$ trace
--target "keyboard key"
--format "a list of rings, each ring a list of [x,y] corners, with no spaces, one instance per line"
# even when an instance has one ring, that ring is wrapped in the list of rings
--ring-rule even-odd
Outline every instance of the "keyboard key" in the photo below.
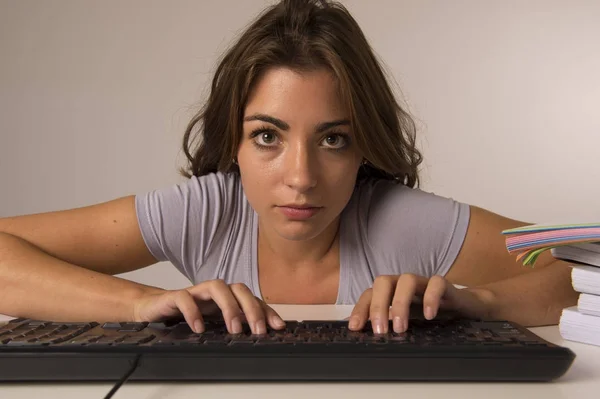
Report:
[[[128,322],[126,323],[105,323],[103,326],[104,329],[114,329],[120,332],[137,332],[143,330],[149,323],[138,323]]]
[[[152,341],[155,337],[154,335],[143,336],[139,336],[133,335],[132,336],[128,336],[116,344],[119,346],[128,345],[137,345],[145,343]]]
[[[400,349],[407,348],[459,347],[468,348],[475,346],[488,348],[507,347],[513,348],[520,347],[534,348],[547,345],[537,337],[506,322],[484,322],[476,321],[415,319],[410,321],[408,332],[394,333],[390,322],[387,334],[375,334],[369,321],[361,331],[350,331],[347,327],[347,321],[325,321],[311,320],[299,322],[288,321],[284,330],[275,330],[268,326],[266,334],[257,335],[252,333],[247,323],[243,323],[243,332],[239,334],[228,334],[223,320],[208,318],[205,322],[205,333],[195,334],[184,321],[171,321],[147,323],[116,322],[112,323],[54,323],[41,321],[23,320],[0,326],[0,346],[15,347],[23,346],[58,345],[77,348],[86,347],[152,347],[161,348],[188,347],[192,350],[216,348],[243,350],[256,348],[278,347],[282,350],[304,350],[317,351],[324,350],[343,351],[380,350],[379,347]]]

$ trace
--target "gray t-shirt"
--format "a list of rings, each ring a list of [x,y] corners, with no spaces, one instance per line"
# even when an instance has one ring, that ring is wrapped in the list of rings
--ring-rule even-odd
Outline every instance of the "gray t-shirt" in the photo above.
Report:
[[[357,186],[348,204],[342,213],[340,224],[340,281],[336,304],[354,304],[365,290],[371,287],[375,277],[382,275],[396,275],[411,273],[424,276],[445,275],[453,263],[462,245],[468,225],[470,213],[469,205],[385,180],[366,180]],[[246,284],[258,298],[262,298],[259,286],[257,260],[257,235],[258,217],[245,197],[239,175],[216,173],[198,177],[193,177],[183,183],[136,196],[136,213],[143,237],[150,252],[158,261],[169,261],[195,284],[211,279],[222,279],[228,284],[239,282]]]

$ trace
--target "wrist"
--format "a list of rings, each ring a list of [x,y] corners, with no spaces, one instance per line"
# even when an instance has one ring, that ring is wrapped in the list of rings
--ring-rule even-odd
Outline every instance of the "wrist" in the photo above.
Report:
[[[497,319],[498,314],[497,307],[497,297],[495,293],[489,289],[483,288],[473,287],[475,288],[464,288],[471,294],[472,294],[477,304],[473,310],[474,316],[477,318],[484,320],[492,320]]]
[[[144,317],[140,313],[141,306],[146,299],[151,296],[159,295],[166,291],[160,288],[149,286],[141,285],[133,295],[128,302],[129,306],[129,312],[131,321],[136,322],[145,322]]]

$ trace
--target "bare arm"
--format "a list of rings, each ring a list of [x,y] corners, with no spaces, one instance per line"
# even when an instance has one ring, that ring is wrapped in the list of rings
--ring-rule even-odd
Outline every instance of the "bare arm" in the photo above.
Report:
[[[154,264],[156,260],[147,249],[143,240],[136,217],[135,200],[133,195],[94,205],[74,209],[4,218],[0,218],[0,231],[22,238],[51,256],[81,267],[107,274],[119,274],[139,269]]]
[[[446,277],[450,282],[467,286],[485,302],[490,316],[495,319],[508,319],[528,326],[554,324],[558,323],[562,309],[576,304],[578,295],[571,286],[570,269],[567,263],[555,260],[547,250],[538,259],[534,268],[527,267],[516,261],[515,256],[508,253],[505,244],[505,237],[500,234],[502,230],[527,224],[509,219],[477,207],[471,207],[471,216],[468,232],[459,255]]]
[[[493,319],[508,320],[514,321],[525,326],[536,326],[558,324],[562,309],[576,304],[578,295],[572,288],[570,277],[571,268],[565,262],[555,261],[543,268],[507,279],[470,289],[486,303],[488,316]]]
[[[392,318],[394,332],[403,332],[407,330],[411,304],[415,295],[422,296],[424,316],[428,319],[435,317],[440,307],[456,310],[468,317],[512,321],[525,326],[558,324],[562,308],[576,304],[577,294],[571,286],[570,267],[564,262],[555,260],[548,251],[540,256],[534,269],[523,266],[508,254],[501,231],[513,227],[521,226],[525,223],[512,220],[477,207],[471,207],[471,215],[466,236],[459,254],[450,270],[445,277],[439,276],[428,277],[411,274],[377,276],[373,285],[362,294],[351,315],[349,329],[360,330],[368,319],[373,323],[375,330],[384,333],[388,331],[388,317]],[[466,289],[457,289],[453,284],[466,285]]]
[[[88,207],[57,212],[0,219],[0,313],[34,319],[62,321],[154,321],[183,316],[196,333],[203,330],[203,315],[223,314],[229,333],[240,333],[242,316],[250,323],[253,334],[265,333],[267,323],[277,330],[285,325],[276,312],[260,299],[256,298],[248,287],[239,283],[228,285],[222,280],[209,280],[181,290],[165,290],[134,283],[111,275],[141,268],[157,262],[144,243],[136,215],[134,196],[120,199]]]
[[[79,267],[48,255],[23,239],[0,232],[0,281],[3,288],[0,292],[0,313],[14,316],[45,320],[64,321],[126,321],[133,320],[133,304],[134,300],[149,292],[161,290]]]
[[[111,275],[138,269],[157,262],[144,245],[135,214],[134,197],[127,197],[101,204],[70,210],[0,219],[0,309],[0,313],[16,316],[60,321],[99,320],[131,320],[133,316],[133,300],[146,293],[162,291],[157,288],[137,284]]]

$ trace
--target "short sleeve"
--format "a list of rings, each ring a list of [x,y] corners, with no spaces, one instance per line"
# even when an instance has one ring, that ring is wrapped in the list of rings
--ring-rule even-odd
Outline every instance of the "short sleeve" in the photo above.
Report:
[[[228,211],[236,199],[239,189],[239,185],[235,176],[218,173],[197,177],[193,177],[181,184],[137,195],[135,201],[137,218],[143,238],[150,252],[158,261],[169,261],[188,278],[192,281],[210,248],[226,234],[234,214]]]
[[[411,188],[389,181],[379,181],[371,185],[366,203],[368,207],[367,222],[367,241],[374,259],[376,274],[400,274],[411,273],[428,277],[435,275],[445,275],[453,264],[462,246],[468,227],[470,215],[469,205],[457,201],[420,190]]]

